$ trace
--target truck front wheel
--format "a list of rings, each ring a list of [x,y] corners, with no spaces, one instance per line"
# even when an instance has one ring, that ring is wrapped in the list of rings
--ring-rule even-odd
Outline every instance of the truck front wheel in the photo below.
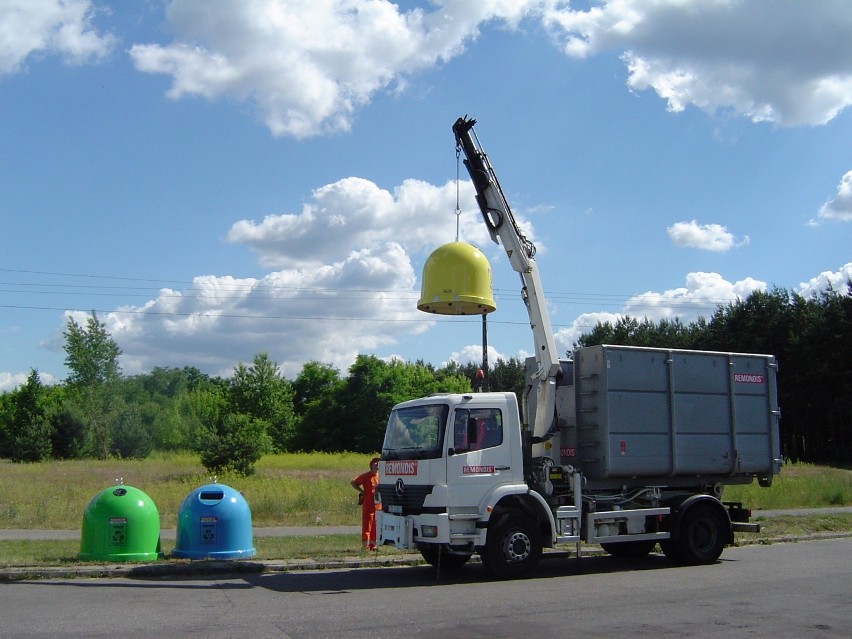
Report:
[[[483,563],[489,571],[499,578],[508,579],[522,577],[534,569],[541,559],[543,547],[539,531],[535,523],[520,514],[505,513],[489,529],[483,557]]]

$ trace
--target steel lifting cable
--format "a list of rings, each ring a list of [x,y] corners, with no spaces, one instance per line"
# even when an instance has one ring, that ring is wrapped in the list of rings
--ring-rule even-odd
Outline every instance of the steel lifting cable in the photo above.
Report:
[[[457,143],[456,148],[456,207],[455,211],[456,215],[456,242],[460,241],[459,240],[460,216],[460,158],[461,148]]]

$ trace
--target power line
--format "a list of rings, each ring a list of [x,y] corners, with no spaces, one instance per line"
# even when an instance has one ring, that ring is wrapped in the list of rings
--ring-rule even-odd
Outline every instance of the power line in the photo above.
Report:
[[[219,287],[211,291],[195,289],[163,293],[163,289],[154,287],[130,287],[51,284],[23,284],[11,282],[0,282],[4,286],[18,288],[2,288],[0,292],[15,294],[42,295],[82,295],[108,297],[124,297],[168,299],[196,299],[200,298],[225,300],[245,299],[249,293],[254,299],[279,300],[288,302],[326,300],[332,297],[336,300],[363,300],[381,296],[385,300],[416,300],[419,292],[409,289],[368,289],[266,286],[240,287]],[[713,309],[717,306],[728,303],[730,299],[686,298],[669,299],[659,298],[657,294],[626,296],[602,293],[545,293],[545,298],[550,304],[622,307],[628,304],[653,306],[660,305],[670,308]],[[495,299],[517,299],[517,290],[493,289]],[[292,293],[297,295],[283,296],[274,293]],[[38,286],[43,288],[27,288],[31,286]],[[53,289],[44,291],[44,286]],[[233,296],[225,293],[238,293]]]
[[[430,315],[419,318],[384,318],[380,317],[322,316],[266,315],[200,312],[176,312],[154,311],[143,309],[90,309],[75,308],[0,304],[0,308],[23,310],[35,310],[84,313],[141,315],[146,316],[218,318],[233,319],[303,321],[347,321],[370,322],[399,323],[417,323],[430,321],[440,323],[480,323],[480,316],[474,315],[458,316]],[[520,321],[489,319],[489,324],[494,324],[514,326],[528,326],[528,321]],[[561,324],[555,323],[551,325],[556,328],[572,328],[575,324]],[[593,328],[590,326],[579,326],[579,328]]]
[[[195,281],[160,279],[1,268],[0,272],[89,280],[157,284],[161,286],[152,286],[105,284],[78,284],[62,282],[0,282],[0,286],[13,287],[0,289],[2,293],[54,296],[82,295],[96,297],[179,299],[191,300],[195,299],[220,300],[247,299],[248,295],[257,300],[278,300],[289,303],[328,300],[364,300],[379,296],[384,300],[416,300],[419,292],[408,288],[377,289],[369,288],[304,287],[262,283],[260,279],[250,278],[252,282],[243,284],[231,283],[211,290],[199,289]],[[595,292],[545,292],[544,296],[549,304],[557,306],[563,305],[622,308],[629,304],[641,311],[642,307],[662,307],[678,311],[713,311],[719,306],[729,303],[731,299],[685,298],[666,299],[655,293],[633,295]],[[517,289],[493,288],[494,299],[518,300]],[[171,293],[164,293],[162,284],[181,285],[185,289]],[[38,307],[22,305],[6,305],[7,308],[25,308],[54,310],[50,307]]]
[[[313,292],[334,292],[385,293],[406,292],[417,293],[409,288],[376,289],[372,288],[306,287],[262,284],[262,279],[250,277],[237,279],[251,279],[255,281],[251,284],[224,286],[216,289],[221,291],[269,290],[278,291]],[[195,287],[196,281],[128,277],[91,274],[85,274],[0,268],[0,272],[46,275],[62,277],[157,283],[179,284],[189,288]],[[659,295],[655,293],[636,294],[589,292],[569,292],[545,291],[545,296],[549,301],[563,299],[579,303],[584,300],[597,301],[607,300],[620,301],[640,299],[648,295]],[[161,290],[158,286],[136,287],[41,283],[37,285],[72,288],[109,288],[123,290]],[[502,296],[506,295],[517,296],[517,289],[493,288],[493,294]],[[727,303],[727,299],[715,299],[697,298],[706,303]],[[37,284],[0,282],[0,285],[29,286]]]

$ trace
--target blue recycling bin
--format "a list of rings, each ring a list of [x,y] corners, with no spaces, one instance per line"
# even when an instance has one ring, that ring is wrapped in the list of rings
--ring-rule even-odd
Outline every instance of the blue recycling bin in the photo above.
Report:
[[[175,549],[172,553],[172,557],[195,559],[231,559],[253,557],[256,551],[253,546],[251,514],[248,504],[242,495],[234,489],[224,484],[213,483],[195,489],[184,499],[178,514]]]

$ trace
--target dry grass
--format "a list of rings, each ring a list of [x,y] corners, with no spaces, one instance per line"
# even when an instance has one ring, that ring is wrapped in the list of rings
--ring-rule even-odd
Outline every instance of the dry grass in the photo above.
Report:
[[[14,464],[0,460],[0,529],[75,529],[79,527],[87,505],[92,498],[119,480],[146,493],[158,508],[162,528],[173,528],[183,499],[196,488],[214,481],[200,465],[197,456],[185,453],[159,453],[146,460],[55,461],[33,464]],[[371,455],[310,453],[266,456],[258,463],[256,475],[250,477],[220,476],[218,481],[242,492],[250,506],[254,526],[311,525],[357,525],[361,521],[354,492],[349,485],[351,478],[367,469]]]
[[[182,500],[196,488],[212,481],[195,456],[187,453],[158,453],[146,460],[56,461],[32,464],[14,464],[0,459],[0,529],[78,529],[88,502],[101,491],[114,485],[117,479],[148,494],[158,509],[162,528],[174,528]],[[222,476],[217,480],[242,492],[250,506],[254,526],[358,525],[360,520],[354,492],[348,484],[351,478],[367,469],[371,455],[306,453],[266,456],[256,465],[257,473],[252,477]],[[746,507],[765,510],[852,505],[852,471],[808,464],[787,464],[769,489],[753,485],[727,487],[724,496],[726,500],[743,502]]]

